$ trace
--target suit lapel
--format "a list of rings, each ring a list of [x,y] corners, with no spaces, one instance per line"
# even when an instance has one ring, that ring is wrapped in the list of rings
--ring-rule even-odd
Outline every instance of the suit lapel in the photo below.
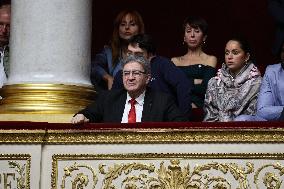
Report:
[[[118,120],[120,122],[122,119],[123,114],[125,106],[126,98],[127,97],[126,92],[124,89],[123,92],[120,96],[119,94],[117,99],[114,99],[112,106],[114,114],[114,116],[113,114],[114,120]]]
[[[144,100],[144,102],[142,116],[141,121],[143,122],[152,120],[151,119],[151,117],[152,113],[151,115],[153,100],[152,94],[149,88],[148,90],[147,88]]]

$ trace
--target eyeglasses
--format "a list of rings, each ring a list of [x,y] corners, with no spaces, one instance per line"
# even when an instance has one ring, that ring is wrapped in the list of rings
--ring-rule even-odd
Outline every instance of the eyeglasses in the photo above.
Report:
[[[1,30],[4,29],[10,30],[10,24],[7,24],[0,22],[0,28]]]
[[[130,77],[131,73],[133,77],[139,77],[143,74],[146,74],[145,70],[144,72],[139,70],[135,70],[129,71],[126,70],[122,72],[122,75],[125,77]]]
[[[134,56],[140,57],[144,57],[144,52],[137,52],[127,51],[126,55],[129,56],[133,55]]]

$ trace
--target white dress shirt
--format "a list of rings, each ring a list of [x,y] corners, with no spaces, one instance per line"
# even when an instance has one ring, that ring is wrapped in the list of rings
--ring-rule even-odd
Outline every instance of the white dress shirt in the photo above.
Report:
[[[135,99],[137,103],[135,104],[136,116],[136,122],[141,122],[142,115],[143,109],[144,100],[145,94],[145,90],[140,96]],[[127,92],[127,96],[125,104],[124,112],[123,114],[121,123],[128,123],[128,116],[131,106],[130,102],[128,102],[132,99],[131,98]]]

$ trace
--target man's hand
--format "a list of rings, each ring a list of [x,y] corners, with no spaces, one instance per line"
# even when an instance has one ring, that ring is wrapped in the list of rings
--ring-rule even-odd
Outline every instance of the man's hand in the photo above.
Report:
[[[72,118],[71,121],[72,124],[80,124],[89,122],[89,118],[88,120],[83,114],[78,114]]]
[[[107,83],[108,89],[109,91],[112,87],[114,78],[110,75],[109,74],[105,74],[103,77],[104,81],[108,82]]]

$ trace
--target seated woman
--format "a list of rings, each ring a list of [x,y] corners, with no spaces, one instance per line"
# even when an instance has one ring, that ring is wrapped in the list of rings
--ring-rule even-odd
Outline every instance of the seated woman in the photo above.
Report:
[[[185,19],[183,26],[184,30],[184,45],[185,43],[187,48],[187,52],[185,55],[178,57],[174,57],[170,60],[177,66],[186,74],[188,78],[192,79],[194,82],[194,86],[192,92],[192,108],[202,108],[204,101],[204,96],[206,92],[207,85],[210,78],[214,77],[216,73],[217,58],[214,56],[206,54],[202,49],[202,48],[205,43],[207,36],[208,27],[207,22],[203,19],[199,17],[189,17]]]
[[[114,24],[114,28],[111,40],[110,41],[110,45],[105,46],[101,53],[97,54],[91,64],[91,76],[90,74],[92,84],[95,86],[96,90],[104,90],[111,89],[113,83],[113,79],[117,72],[121,70],[121,60],[126,57],[126,53],[128,44],[128,39],[137,34],[144,33],[144,24],[143,20],[141,16],[137,11],[129,10],[124,10],[119,13],[115,19]]]
[[[238,116],[243,114],[250,115],[254,115],[256,111],[257,94],[258,94],[261,82],[261,74],[257,68],[251,60],[251,51],[248,44],[246,40],[241,37],[236,37],[228,41],[225,48],[225,63],[223,63],[222,68],[218,72],[216,77],[210,79],[206,93],[205,98],[204,106],[205,116],[204,121],[232,121]]]
[[[258,97],[257,110],[257,116],[247,116],[243,115],[235,119],[238,121],[263,121],[284,120],[284,110],[283,112],[284,104],[284,49],[284,42],[281,49],[280,54],[281,62],[273,65],[269,65],[266,69],[262,82],[260,89],[260,92]]]

